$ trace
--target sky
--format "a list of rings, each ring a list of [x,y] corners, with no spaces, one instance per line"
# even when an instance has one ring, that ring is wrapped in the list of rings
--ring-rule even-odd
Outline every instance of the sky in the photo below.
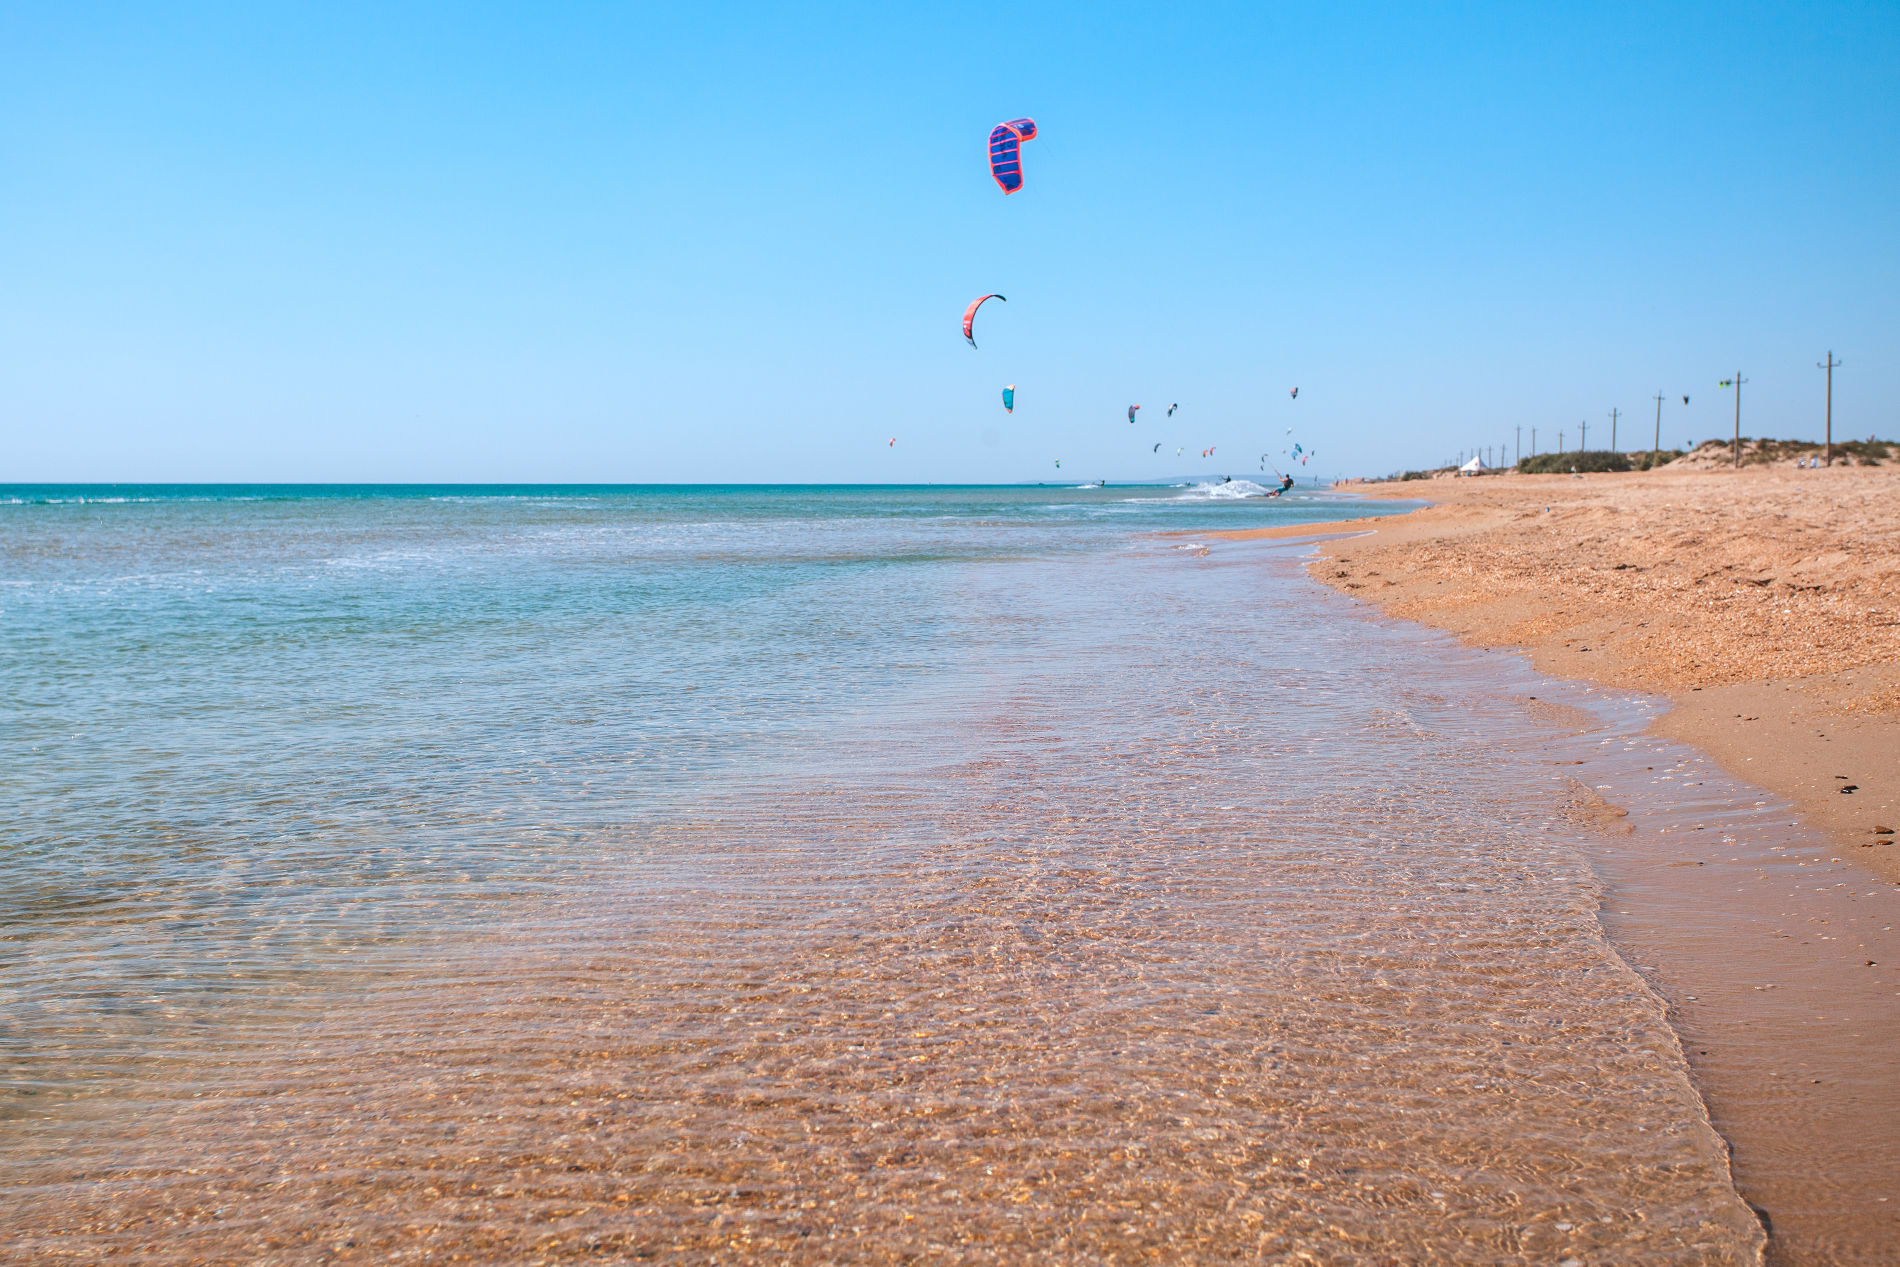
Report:
[[[1586,421],[1592,447],[1649,445],[1661,392],[1663,445],[1729,435],[1734,399],[1717,380],[1742,371],[1744,434],[1820,438],[1826,352],[1835,352],[1835,436],[1900,436],[1900,7],[1868,4],[1029,5],[39,4],[0,1],[0,481],[967,482],[1249,474],[1297,441],[1318,455],[1300,475],[1366,475],[1438,463],[1479,446],[1574,447]],[[987,173],[988,128],[1024,114],[1037,120],[1022,192],[1005,198]],[[976,351],[960,337],[963,306],[986,291],[1008,296],[982,310]]]

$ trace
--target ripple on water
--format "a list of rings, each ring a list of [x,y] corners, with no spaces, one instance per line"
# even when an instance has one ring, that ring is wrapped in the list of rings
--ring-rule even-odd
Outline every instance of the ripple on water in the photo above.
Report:
[[[960,549],[902,569],[728,587],[690,622],[716,645],[686,646],[679,611],[615,623],[555,579],[519,608],[529,635],[497,639],[470,595],[464,625],[435,620],[420,652],[348,662],[342,713],[320,688],[337,655],[270,638],[243,650],[318,699],[281,733],[290,758],[257,751],[255,723],[210,724],[209,770],[194,774],[186,745],[128,762],[94,739],[64,757],[109,780],[36,839],[92,859],[99,896],[46,894],[8,979],[8,1059],[53,1100],[69,1095],[75,1061],[100,1091],[16,1121],[4,1162],[26,1254],[140,1252],[162,1262],[343,1250],[553,1257],[666,1252],[803,1261],[1150,1257],[1751,1262],[1760,1248],[1656,999],[1602,940],[1591,873],[1567,843],[1541,771],[1498,745],[1491,715],[1460,703],[1472,682],[1426,674],[1416,634],[1354,622],[1262,551],[990,553]],[[155,721],[218,709],[187,684]],[[140,770],[162,769],[148,815],[127,807]],[[655,648],[671,648],[693,674],[655,672]],[[110,822],[111,849],[78,829]]]

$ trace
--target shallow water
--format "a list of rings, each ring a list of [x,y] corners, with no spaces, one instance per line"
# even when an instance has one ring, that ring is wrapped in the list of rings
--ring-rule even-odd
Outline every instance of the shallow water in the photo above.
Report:
[[[1900,1239],[1900,891],[1854,861],[1855,846],[1803,825],[1787,803],[1727,775],[1700,752],[1644,732],[1662,702],[1630,693],[1526,677],[1538,707],[1577,709],[1578,734],[1536,747],[1576,806],[1608,828],[1581,837],[1607,889],[1600,918],[1625,957],[1665,999],[1716,1125],[1730,1144],[1737,1186],[1773,1226],[1769,1264],[1886,1264]],[[1604,819],[1600,811],[1611,804],[1628,815]]]
[[[229,498],[0,507],[5,556],[5,994],[0,996],[12,1115],[0,1153],[19,1255],[130,1253],[153,1260],[654,1254],[815,1261],[926,1259],[1750,1262],[1760,1247],[1656,994],[1611,949],[1597,923],[1598,886],[1519,707],[1418,631],[1363,621],[1270,545],[1207,550],[1150,532],[1337,518],[1339,503],[1234,501],[1191,490],[800,490]]]

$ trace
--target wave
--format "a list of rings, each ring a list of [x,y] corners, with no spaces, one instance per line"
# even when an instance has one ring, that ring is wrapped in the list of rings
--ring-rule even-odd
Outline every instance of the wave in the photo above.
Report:
[[[1272,490],[1267,487],[1247,479],[1234,479],[1227,482],[1206,482],[1186,487],[1178,496],[1179,500],[1213,500],[1259,498],[1266,497]]]

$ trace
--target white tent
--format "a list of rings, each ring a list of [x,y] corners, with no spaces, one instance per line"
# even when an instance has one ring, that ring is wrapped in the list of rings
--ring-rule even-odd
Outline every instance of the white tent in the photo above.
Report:
[[[1477,475],[1487,470],[1482,461],[1481,456],[1475,455],[1457,470],[1460,475]]]

